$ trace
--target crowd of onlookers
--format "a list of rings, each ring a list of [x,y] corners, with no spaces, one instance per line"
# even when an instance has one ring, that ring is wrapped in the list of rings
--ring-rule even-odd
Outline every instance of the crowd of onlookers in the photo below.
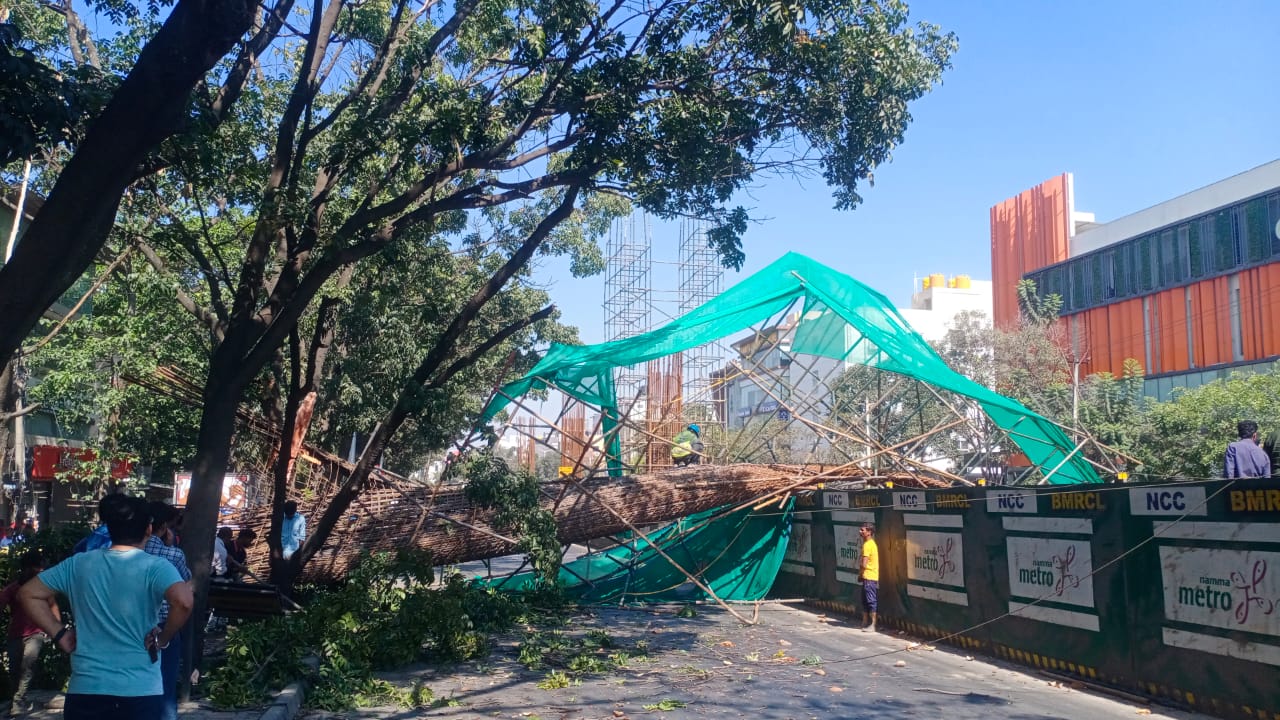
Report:
[[[180,543],[182,513],[170,504],[110,493],[98,503],[101,525],[75,544],[70,557],[49,568],[41,552],[29,549],[20,556],[18,576],[0,591],[0,606],[10,609],[7,650],[13,694],[7,716],[19,716],[33,710],[27,696],[43,649],[48,642],[72,656],[72,670],[64,707],[64,718],[75,720],[169,720],[177,717],[177,690],[193,605],[192,573]],[[248,567],[248,552],[259,536],[252,528],[221,527],[215,540],[209,576],[217,583],[257,578]],[[306,521],[292,500],[284,505],[282,548],[286,558],[292,555],[306,538]],[[75,623],[66,625],[57,598],[67,598]],[[8,547],[14,540],[5,532],[0,547]],[[24,529],[21,535],[34,536],[35,528]],[[221,624],[211,615],[207,627]]]

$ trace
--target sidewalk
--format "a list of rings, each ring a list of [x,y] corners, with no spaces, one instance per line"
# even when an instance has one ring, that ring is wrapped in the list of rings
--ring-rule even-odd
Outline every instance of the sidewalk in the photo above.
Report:
[[[179,707],[179,717],[185,720],[258,720],[263,711],[263,707],[232,712],[220,712],[195,702],[188,702]],[[27,697],[37,706],[35,711],[22,717],[34,720],[60,720],[63,716],[63,694],[47,691],[31,691]],[[0,711],[7,709],[7,702],[0,704]]]

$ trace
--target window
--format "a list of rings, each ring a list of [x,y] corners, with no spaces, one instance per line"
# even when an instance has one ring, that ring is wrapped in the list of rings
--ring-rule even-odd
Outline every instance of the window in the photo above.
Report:
[[[1269,209],[1267,225],[1265,229],[1269,235],[1270,239],[1271,250],[1273,255],[1280,255],[1280,192],[1271,196],[1267,200]]]
[[[1100,260],[1100,276],[1103,289],[1102,296],[1103,300],[1117,298],[1116,268],[1116,251],[1109,251],[1102,254]]]
[[[1129,250],[1127,246],[1122,246],[1113,252],[1114,262],[1114,274],[1116,290],[1116,297],[1125,297],[1129,295],[1131,291],[1129,269],[1131,265]]]
[[[1268,238],[1268,233],[1271,229],[1267,221],[1267,213],[1266,200],[1262,198],[1256,198],[1247,203],[1242,210],[1241,217],[1243,224],[1243,241],[1247,262],[1253,263],[1258,262],[1266,258],[1270,250]]]
[[[1068,265],[1071,277],[1071,291],[1070,296],[1067,300],[1067,305],[1072,309],[1079,309],[1085,307],[1088,293],[1087,282],[1087,275],[1083,262],[1076,261]]]
[[[1184,281],[1191,275],[1189,244],[1190,225],[1185,224],[1176,229],[1176,274],[1179,281]]]
[[[1166,230],[1161,233],[1159,241],[1160,275],[1160,286],[1168,286],[1174,284],[1180,279],[1176,276],[1177,259],[1175,247],[1175,234],[1173,230]]]
[[[1209,265],[1205,262],[1207,256],[1202,230],[1203,224],[1199,221],[1193,221],[1186,226],[1188,233],[1188,243],[1191,277],[1196,278],[1201,277],[1207,273]]]
[[[1088,306],[1095,306],[1103,302],[1107,284],[1104,280],[1103,263],[1103,258],[1101,254],[1095,254],[1087,259],[1088,269],[1087,283],[1088,289]]]
[[[1153,236],[1143,236],[1135,245],[1135,266],[1137,270],[1138,288],[1142,293],[1155,289],[1157,278],[1156,269],[1157,265],[1155,247]]]
[[[1215,272],[1223,272],[1236,266],[1237,250],[1230,213],[1225,210],[1205,220],[1212,227],[1214,255],[1213,268]]]

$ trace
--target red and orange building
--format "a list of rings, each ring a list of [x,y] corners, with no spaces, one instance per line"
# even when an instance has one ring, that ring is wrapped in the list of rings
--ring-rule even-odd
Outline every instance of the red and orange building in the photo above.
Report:
[[[1082,360],[1082,373],[1105,371],[1119,374],[1126,357],[1140,361],[1147,375],[1147,394],[1164,399],[1174,387],[1194,387],[1239,369],[1259,369],[1280,358],[1280,164],[1280,159],[1102,225],[1092,215],[1075,211],[1072,175],[1059,175],[991,208],[992,267],[995,323],[1003,328],[1019,322],[1016,284],[1023,278],[1034,280],[1040,293],[1056,293],[1064,299],[1061,315],[1074,356]]]

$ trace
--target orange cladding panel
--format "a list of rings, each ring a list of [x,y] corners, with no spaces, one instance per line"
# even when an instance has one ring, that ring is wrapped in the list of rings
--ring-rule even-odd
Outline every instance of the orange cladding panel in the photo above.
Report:
[[[1069,175],[1062,174],[992,207],[990,213],[992,272],[994,300],[994,322],[998,327],[1009,328],[1017,324],[1020,319],[1015,287],[1024,274],[1067,259],[1069,255],[1070,221]]]
[[[1260,330],[1263,336],[1262,341],[1263,352],[1265,357],[1280,355],[1280,263],[1272,263],[1259,269],[1259,283],[1256,300],[1260,309]]]
[[[1245,360],[1254,360],[1263,358],[1262,343],[1262,333],[1260,325],[1259,282],[1260,269],[1255,268],[1241,272],[1239,277],[1240,293],[1240,317],[1242,352]]]

